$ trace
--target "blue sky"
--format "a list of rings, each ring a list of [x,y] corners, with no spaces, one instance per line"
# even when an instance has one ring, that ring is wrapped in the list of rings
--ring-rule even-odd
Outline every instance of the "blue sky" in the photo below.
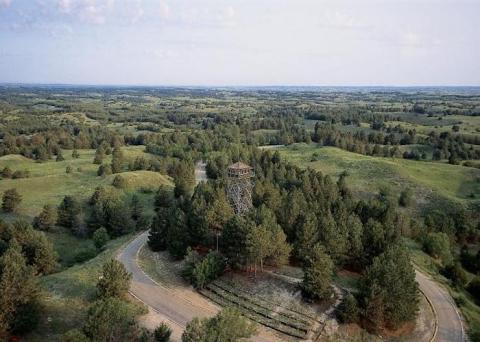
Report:
[[[0,0],[0,82],[148,85],[480,85],[480,0],[181,0]]]

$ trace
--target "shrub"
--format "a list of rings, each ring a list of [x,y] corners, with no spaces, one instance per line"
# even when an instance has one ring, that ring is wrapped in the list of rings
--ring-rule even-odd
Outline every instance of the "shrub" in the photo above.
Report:
[[[85,335],[95,341],[135,341],[139,332],[135,317],[137,313],[134,306],[117,298],[108,298],[94,302],[89,309],[84,328]]]
[[[22,200],[22,196],[19,194],[15,188],[11,188],[13,189],[6,190],[3,195],[2,202],[2,207],[3,211],[8,212],[13,212],[17,211],[18,207]]]
[[[182,342],[196,342],[213,341],[232,342],[239,341],[243,339],[247,339],[256,333],[256,327],[241,315],[239,311],[233,308],[225,308],[214,317],[202,319],[196,318],[187,324],[186,328],[182,336]]]
[[[73,168],[69,165],[66,167],[66,173],[69,174],[73,172]]]
[[[78,329],[74,329],[67,331],[62,337],[62,342],[90,342],[90,340],[83,332]]]
[[[103,164],[99,166],[97,173],[98,176],[107,176],[112,174],[112,170],[110,165],[106,164]]]
[[[101,249],[105,246],[109,239],[109,236],[107,231],[106,228],[102,227],[101,227],[94,232],[93,236],[93,240],[94,244],[97,249]]]
[[[93,258],[97,255],[97,250],[92,246],[90,247],[86,247],[77,252],[74,258],[75,263],[82,263],[89,260]]]
[[[155,341],[158,342],[166,342],[170,341],[170,337],[172,332],[171,328],[164,322],[162,322],[154,331],[153,336]]]
[[[480,303],[480,276],[476,276],[468,285],[467,289],[470,294],[474,297],[476,302],[479,303]]]
[[[449,265],[442,269],[441,273],[446,277],[452,281],[455,285],[462,287],[468,282],[468,279],[466,271],[462,268],[461,264],[457,262],[457,263]]]
[[[5,166],[2,171],[2,178],[11,178],[12,176],[12,170],[7,166]]]
[[[444,265],[448,265],[452,263],[453,259],[450,249],[450,242],[449,238],[447,234],[442,232],[432,232],[427,235],[424,240],[423,245],[425,252],[432,256],[432,257],[440,259]]]
[[[72,329],[63,335],[62,340],[62,342],[90,342],[90,340],[83,332],[78,329]]]
[[[195,288],[202,288],[212,281],[219,277],[223,273],[225,266],[225,262],[223,257],[219,253],[211,251],[203,258],[200,257],[197,252],[188,249],[187,252],[185,267],[182,274]]]
[[[28,178],[30,175],[30,171],[26,170],[22,171],[23,170],[17,170],[13,173],[12,178],[15,179]]]
[[[412,192],[411,190],[407,188],[401,192],[399,199],[399,205],[406,207],[410,206],[412,203]]]
[[[121,189],[125,189],[127,187],[127,183],[126,179],[122,176],[120,175],[116,175],[114,179],[112,185],[117,188]]]
[[[337,316],[342,323],[354,323],[358,322],[359,317],[359,313],[358,304],[356,298],[349,292],[343,299],[337,309]]]

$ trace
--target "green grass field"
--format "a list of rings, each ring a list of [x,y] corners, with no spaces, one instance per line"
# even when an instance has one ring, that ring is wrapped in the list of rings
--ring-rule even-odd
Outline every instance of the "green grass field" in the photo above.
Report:
[[[76,159],[71,157],[71,151],[65,150],[63,154],[66,161],[56,162],[55,160],[39,163],[19,155],[7,155],[0,158],[0,170],[7,166],[14,170],[29,170],[31,174],[29,178],[15,179],[0,179],[0,193],[11,188],[16,188],[23,198],[18,215],[30,218],[38,214],[45,204],[58,205],[66,194],[82,199],[91,195],[97,186],[112,184],[115,175],[104,177],[97,176],[98,165],[93,164],[95,150],[79,150],[80,158]],[[151,188],[155,189],[162,184],[170,184],[169,177],[150,171],[134,171],[121,173],[126,180],[128,186],[127,190],[138,190],[142,188]],[[152,156],[144,152],[144,146],[130,146],[122,148],[127,162],[143,155],[147,158]],[[73,169],[73,173],[66,174],[66,168],[69,164]],[[110,162],[110,156],[106,157],[104,163]]]
[[[311,167],[335,178],[345,170],[350,174],[347,180],[348,184],[354,192],[366,195],[376,191],[384,186],[391,187],[394,193],[399,193],[404,187],[410,187],[414,191],[417,202],[421,203],[433,197],[437,196],[463,203],[478,202],[480,197],[480,170],[471,168],[443,163],[418,161],[366,156],[346,151],[333,147],[322,147],[315,144],[295,144],[290,146],[279,148],[281,155],[296,165],[303,167]]]

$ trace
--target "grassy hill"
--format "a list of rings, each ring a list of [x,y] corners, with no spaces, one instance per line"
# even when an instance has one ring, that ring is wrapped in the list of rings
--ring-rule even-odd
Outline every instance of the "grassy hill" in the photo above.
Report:
[[[66,194],[81,198],[85,198],[91,195],[96,186],[112,184],[114,176],[102,177],[97,176],[98,165],[93,164],[95,150],[88,150],[79,150],[80,158],[71,158],[71,151],[63,151],[65,161],[57,162],[53,159],[47,162],[39,163],[19,155],[8,155],[0,157],[0,170],[7,166],[14,170],[30,170],[30,177],[18,179],[0,179],[0,193],[14,187],[23,197],[19,212],[20,216],[31,218],[39,213],[44,204],[58,205]],[[170,184],[169,177],[150,171],[123,172],[122,175],[127,179],[129,186],[127,190],[137,190],[148,187],[156,189],[160,184]],[[144,146],[129,146],[123,148],[127,162],[139,156],[152,157],[144,151]],[[70,166],[74,169],[72,173],[66,173],[66,166]],[[109,164],[111,157],[107,156],[103,162]]]
[[[383,186],[390,186],[394,192],[399,193],[404,187],[410,187],[414,191],[417,203],[423,203],[428,200],[438,197],[465,204],[480,203],[480,170],[473,168],[443,163],[366,156],[350,152],[333,147],[322,147],[315,144],[295,144],[290,146],[279,148],[280,153],[288,160],[301,167],[310,167],[332,176],[336,177],[345,170],[349,172],[348,183],[353,191],[360,195],[366,195],[376,191]]]
[[[110,241],[107,245],[105,250],[94,258],[82,264],[73,266],[61,272],[46,276],[41,279],[41,283],[44,294],[42,301],[43,306],[41,319],[38,327],[32,333],[25,337],[25,341],[61,341],[64,333],[71,329],[82,327],[90,302],[95,299],[96,284],[100,275],[103,264],[111,258],[114,257],[121,247],[133,237],[129,235]]]

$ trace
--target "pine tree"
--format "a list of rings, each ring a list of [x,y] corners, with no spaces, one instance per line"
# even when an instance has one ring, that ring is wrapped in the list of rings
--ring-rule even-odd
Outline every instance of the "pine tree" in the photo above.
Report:
[[[123,171],[125,161],[124,158],[123,152],[120,146],[114,148],[113,152],[112,157],[111,167],[112,173],[119,173]]]
[[[96,150],[93,162],[93,164],[97,164],[100,165],[102,164],[105,157],[105,151],[103,145],[100,145]]]
[[[148,240],[148,244],[152,251],[162,251],[166,250],[167,246],[167,234],[169,227],[169,215],[171,211],[166,208],[161,208],[157,210],[157,214],[153,219],[149,234]]]
[[[263,263],[266,257],[271,254],[271,246],[270,248],[271,235],[265,226],[259,226],[254,228],[248,233],[246,242],[247,248],[248,259],[254,261],[254,271],[256,277],[257,268],[257,264],[260,264],[261,269],[263,272]]]
[[[303,268],[304,272],[304,276],[302,284],[302,291],[306,297],[313,299],[328,299],[332,292],[331,285],[334,267],[333,263],[329,255],[325,251],[324,247],[318,243],[314,247],[311,253],[307,258]]]
[[[81,212],[81,207],[79,202],[71,196],[65,196],[57,210],[57,223],[58,225],[72,229],[74,229],[77,222],[77,217]]]
[[[42,211],[39,215],[34,218],[33,222],[33,226],[37,229],[44,231],[48,231],[53,228],[56,222],[57,218],[57,212],[54,206],[48,204],[43,207]]]
[[[124,265],[115,259],[111,259],[103,265],[102,272],[102,276],[97,284],[97,293],[100,298],[111,298],[109,297],[123,298],[126,294],[130,286],[131,274],[126,270]]]
[[[213,202],[207,207],[207,211],[205,214],[205,218],[209,229],[215,234],[216,238],[216,248],[218,251],[218,239],[221,232],[226,223],[234,214],[232,207],[230,206],[226,197],[225,192],[220,190],[215,192]]]
[[[302,261],[305,261],[308,255],[318,241],[318,232],[317,221],[315,215],[307,213],[301,217],[297,226],[296,232],[296,236],[294,248],[296,257]]]
[[[144,209],[139,197],[137,194],[134,194],[131,199],[131,203],[130,204],[131,208],[132,218],[133,219],[136,221],[140,219],[142,217]]]
[[[66,159],[63,157],[62,150],[60,149],[58,149],[56,159],[57,162],[63,161]]]
[[[364,309],[366,318],[379,327],[385,324],[390,327],[398,327],[400,324],[414,319],[418,309],[419,298],[418,285],[415,279],[415,273],[409,258],[408,251],[403,247],[398,245],[394,245],[389,247],[386,251],[373,259],[372,265],[366,269],[365,274],[360,283],[360,292],[362,300],[362,305]]]
[[[28,266],[22,252],[21,247],[14,238],[10,242],[9,247],[0,259],[0,339],[7,340],[10,333],[22,333],[27,331],[33,329],[38,321],[38,310],[34,310],[37,304],[39,296],[39,289],[33,266]],[[30,308],[32,310],[24,310]]]

